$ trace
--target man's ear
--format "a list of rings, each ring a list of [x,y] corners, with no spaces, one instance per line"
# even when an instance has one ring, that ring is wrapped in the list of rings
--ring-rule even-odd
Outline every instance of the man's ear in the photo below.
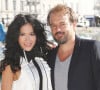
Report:
[[[73,23],[74,27],[78,26],[77,25],[77,21],[76,21]]]
[[[73,22],[73,29],[76,30],[77,22],[75,22],[77,21]]]

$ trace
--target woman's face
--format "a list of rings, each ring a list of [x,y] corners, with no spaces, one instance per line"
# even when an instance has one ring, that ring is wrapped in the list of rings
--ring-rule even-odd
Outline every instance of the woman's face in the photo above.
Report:
[[[23,50],[27,51],[31,51],[34,46],[36,42],[36,36],[32,27],[32,25],[28,23],[28,24],[23,25],[20,29],[19,39],[18,40],[19,44]]]

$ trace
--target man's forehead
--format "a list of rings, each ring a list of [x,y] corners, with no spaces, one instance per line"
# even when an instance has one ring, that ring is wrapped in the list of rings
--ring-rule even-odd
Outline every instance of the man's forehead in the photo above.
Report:
[[[64,15],[69,14],[63,11],[57,11],[59,12],[56,11],[54,12],[52,12],[51,15]]]
[[[58,13],[52,13],[50,17],[50,21],[54,20],[53,21],[55,20],[53,19],[58,20],[64,20],[69,18],[69,15],[68,14]]]

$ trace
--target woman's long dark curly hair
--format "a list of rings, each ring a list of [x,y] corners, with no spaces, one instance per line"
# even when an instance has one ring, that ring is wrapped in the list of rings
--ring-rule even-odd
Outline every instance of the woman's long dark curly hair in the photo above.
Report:
[[[5,57],[4,61],[3,59],[1,63],[0,71],[3,71],[7,65],[10,65],[13,72],[15,72],[21,69],[20,64],[20,58],[21,56],[24,57],[23,52],[23,51],[20,46],[18,42],[18,40],[20,32],[20,28],[24,25],[28,23],[32,25],[34,32],[36,35],[36,43],[32,50],[28,52],[26,52],[27,56],[28,56],[28,60],[32,59],[33,61],[34,59],[34,57],[41,57],[45,58],[47,49],[46,48],[47,44],[46,35],[43,24],[38,20],[33,17],[33,15],[28,15],[30,14],[25,15],[21,14],[18,14],[14,19],[10,25],[9,24],[8,29],[6,37],[6,42],[5,40],[6,45],[5,46],[6,50],[4,51]]]

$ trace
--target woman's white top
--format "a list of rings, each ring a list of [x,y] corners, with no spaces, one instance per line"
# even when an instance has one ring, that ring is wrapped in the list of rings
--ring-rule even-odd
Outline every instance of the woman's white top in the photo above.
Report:
[[[39,74],[38,69],[34,63],[33,64],[32,60],[29,62],[28,63],[26,59],[28,58],[21,57],[20,60],[21,58],[20,62],[21,60],[21,73],[19,79],[13,82],[12,89],[13,90],[52,90],[51,82],[50,73],[50,69],[46,61],[45,62],[42,58],[36,57],[35,56],[35,61],[38,65],[40,68],[42,75],[42,88],[39,89],[40,85],[40,78]]]

